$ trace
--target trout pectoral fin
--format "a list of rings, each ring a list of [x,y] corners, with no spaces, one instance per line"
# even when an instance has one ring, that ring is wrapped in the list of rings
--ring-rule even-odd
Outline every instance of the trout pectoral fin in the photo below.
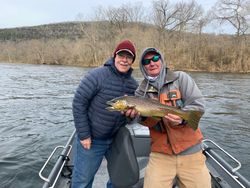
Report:
[[[114,101],[111,100],[106,102],[107,105],[111,105],[114,104]]]

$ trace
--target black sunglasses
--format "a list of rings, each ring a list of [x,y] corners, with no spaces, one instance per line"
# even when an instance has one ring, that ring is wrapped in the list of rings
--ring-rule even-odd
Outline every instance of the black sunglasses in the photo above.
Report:
[[[150,64],[151,60],[154,62],[156,62],[162,57],[159,55],[154,55],[152,58],[148,59],[143,59],[142,61],[142,65],[146,65]]]

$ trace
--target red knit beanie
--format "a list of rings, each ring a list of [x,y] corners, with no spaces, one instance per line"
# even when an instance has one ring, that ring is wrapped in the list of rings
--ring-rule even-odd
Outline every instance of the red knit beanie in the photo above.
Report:
[[[114,52],[114,56],[115,58],[116,54],[122,51],[126,51],[130,53],[133,57],[133,62],[135,59],[136,55],[135,48],[132,42],[128,40],[123,40],[125,41],[120,42],[117,46]]]

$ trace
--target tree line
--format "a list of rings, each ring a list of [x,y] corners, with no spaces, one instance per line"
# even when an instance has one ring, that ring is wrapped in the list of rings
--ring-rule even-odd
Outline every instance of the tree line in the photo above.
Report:
[[[116,44],[123,39],[130,39],[135,43],[139,57],[140,53],[145,47],[152,46],[159,48],[164,54],[168,67],[178,70],[189,70],[231,72],[250,72],[250,0],[218,0],[211,10],[206,11],[198,4],[194,1],[172,3],[168,0],[157,0],[152,2],[151,9],[146,9],[139,3],[106,8],[100,7],[95,10],[95,14],[90,21],[84,21],[84,15],[78,14],[76,22],[56,24],[25,28],[20,28],[0,30],[0,61],[28,63],[69,65],[80,66],[100,66],[110,55],[111,57]],[[219,26],[226,23],[234,29],[235,34],[210,34],[204,33],[204,29],[210,24],[216,22]],[[138,66],[138,57],[134,66]]]

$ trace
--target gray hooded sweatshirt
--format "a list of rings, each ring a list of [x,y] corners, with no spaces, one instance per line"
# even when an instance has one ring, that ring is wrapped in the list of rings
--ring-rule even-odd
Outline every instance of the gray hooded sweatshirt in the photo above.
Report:
[[[159,98],[160,94],[169,92],[171,90],[179,90],[181,94],[181,101],[182,103],[180,107],[184,110],[198,110],[204,112],[204,99],[201,93],[194,80],[186,73],[182,71],[177,71],[173,72],[168,69],[164,62],[164,58],[160,51],[155,48],[147,48],[143,51],[140,62],[140,69],[144,77],[144,79],[136,90],[135,95],[147,97],[152,98],[152,95]],[[151,78],[153,77],[148,76],[142,64],[142,60],[143,60],[145,55],[150,52],[155,52],[161,56],[161,68],[160,73],[157,77]],[[180,153],[182,155],[191,154],[197,152],[201,150],[201,144],[198,144]]]

